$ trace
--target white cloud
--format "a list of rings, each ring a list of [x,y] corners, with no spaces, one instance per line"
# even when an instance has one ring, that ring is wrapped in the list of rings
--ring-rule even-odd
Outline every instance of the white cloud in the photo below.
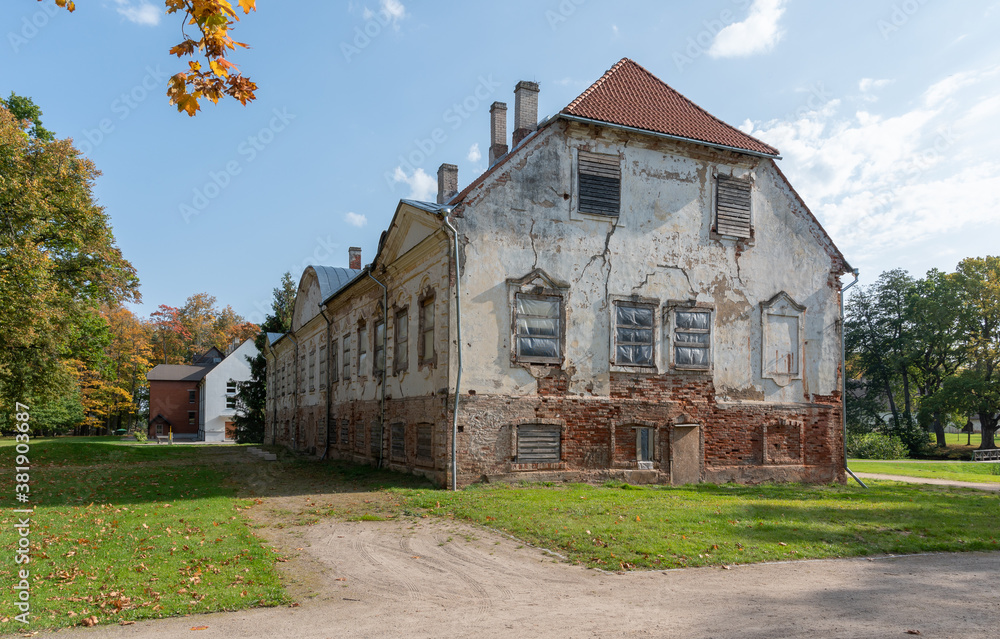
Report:
[[[117,7],[117,12],[131,22],[146,26],[154,26],[158,25],[164,12],[162,8],[149,3],[147,0],[115,0]]]
[[[467,155],[468,162],[477,162],[481,159],[482,155],[479,149],[478,143],[474,143],[470,148]]]
[[[429,175],[421,168],[417,168],[412,174],[408,175],[402,168],[397,166],[393,175],[394,182],[402,182],[410,186],[410,192],[407,198],[422,201],[435,201],[437,192],[437,182],[435,178]]]
[[[352,212],[347,212],[344,217],[345,222],[351,225],[359,228],[365,226],[367,223],[367,218],[365,214],[359,214]]]
[[[859,82],[859,90],[866,93],[874,89],[879,89],[891,83],[891,80],[885,79],[862,78]]]
[[[378,12],[374,12],[366,6],[362,11],[362,15],[365,20],[369,20],[375,18],[384,24],[392,24],[393,28],[398,30],[400,21],[407,16],[405,6],[398,0],[380,0],[380,4]]]
[[[611,27],[613,36],[616,37],[619,35],[619,29],[616,24],[612,24]]]
[[[926,269],[927,259],[942,258],[945,246],[958,246],[962,256],[976,255],[991,249],[986,238],[997,237],[1000,230],[1000,165],[994,150],[1000,139],[1000,119],[990,116],[999,112],[1000,102],[993,94],[990,82],[981,82],[996,71],[990,68],[960,73],[935,83],[909,101],[911,109],[900,113],[880,113],[870,110],[849,111],[848,102],[833,99],[818,108],[786,118],[764,122],[745,122],[740,128],[777,147],[785,159],[782,164],[790,180],[853,265],[873,263],[875,272],[902,265]],[[858,88],[877,86],[862,79]]]
[[[779,28],[778,22],[784,12],[785,0],[754,0],[747,17],[744,21],[728,25],[719,31],[708,51],[708,56],[718,58],[739,57],[768,52],[774,47],[784,34],[783,30]]]

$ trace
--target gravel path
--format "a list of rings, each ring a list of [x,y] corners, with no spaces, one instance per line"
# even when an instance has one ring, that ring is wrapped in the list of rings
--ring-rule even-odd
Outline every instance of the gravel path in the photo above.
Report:
[[[932,478],[915,477],[876,473],[869,473],[857,472],[856,475],[863,479],[887,480],[900,482],[948,486],[962,487],[994,492],[1000,492],[1000,483],[989,483],[969,482]]]
[[[902,638],[911,630],[927,637],[995,638],[1000,621],[1000,553],[972,553],[793,562],[744,566],[609,574],[561,563],[543,551],[463,523],[426,519],[371,522],[324,521],[304,529],[294,537],[299,555],[284,565],[302,604],[298,606],[193,616],[122,626],[74,629],[47,636],[136,638],[325,637],[473,637],[480,638],[533,637],[836,638]]]

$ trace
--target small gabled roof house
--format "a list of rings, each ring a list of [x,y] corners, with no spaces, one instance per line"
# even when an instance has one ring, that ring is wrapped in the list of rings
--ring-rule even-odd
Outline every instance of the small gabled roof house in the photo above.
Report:
[[[268,343],[268,439],[307,452],[418,473],[446,485],[493,479],[622,479],[638,482],[683,483],[702,481],[842,480],[839,278],[851,267],[776,165],[778,150],[715,118],[632,61],[624,58],[558,114],[537,121],[538,84],[520,81],[515,88],[514,133],[508,144],[506,104],[492,104],[488,170],[460,190],[455,165],[440,165],[436,203],[401,200],[370,264],[324,290],[317,266],[303,273],[292,332]]]
[[[234,439],[232,425],[235,414],[236,383],[250,379],[250,368],[246,358],[256,356],[257,350],[251,339],[231,344],[225,353],[214,347],[195,357],[193,365],[159,364],[147,373],[150,389],[150,420],[148,426],[148,437],[172,435],[175,439],[194,441],[222,441]]]

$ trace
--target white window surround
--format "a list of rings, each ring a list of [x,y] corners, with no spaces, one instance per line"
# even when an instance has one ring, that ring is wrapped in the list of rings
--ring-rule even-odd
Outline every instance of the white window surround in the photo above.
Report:
[[[787,386],[793,380],[802,378],[802,360],[805,306],[799,305],[786,293],[782,291],[761,305],[761,328],[762,332],[761,347],[761,376],[765,379],[770,379],[779,386]]]

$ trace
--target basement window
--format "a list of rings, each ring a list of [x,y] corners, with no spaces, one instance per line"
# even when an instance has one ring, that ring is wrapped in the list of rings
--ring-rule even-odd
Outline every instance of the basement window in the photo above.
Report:
[[[433,425],[428,423],[422,423],[417,425],[416,430],[416,456],[418,461],[424,462],[424,465],[429,465],[433,460]]]
[[[621,181],[620,158],[615,155],[598,154],[580,151],[578,155],[578,212],[607,216],[618,216],[620,208],[620,186]]]
[[[539,295],[516,293],[514,313],[515,329],[515,359],[520,362],[543,363],[561,363],[561,349],[562,333],[561,328],[562,300],[560,296]]]
[[[751,238],[751,182],[747,179],[741,179],[725,175],[718,175],[716,181],[715,229],[718,234],[728,236],[740,238]]]
[[[615,305],[615,340],[614,363],[619,366],[655,367],[654,305],[619,302]]]
[[[370,452],[373,459],[377,459],[381,455],[382,449],[382,432],[380,424],[377,422],[372,422],[370,426]]]
[[[649,462],[653,461],[653,443],[652,428],[640,427],[636,429],[636,460],[639,462]]]
[[[391,457],[395,460],[406,461],[405,423],[395,423],[391,425],[390,438],[390,443]]]
[[[516,463],[521,464],[544,463],[557,463],[561,461],[561,428],[556,425],[526,424],[517,427],[517,438]]]
[[[350,422],[348,419],[344,419],[341,421],[340,434],[340,443],[342,446],[346,446],[349,444],[350,432]]]

